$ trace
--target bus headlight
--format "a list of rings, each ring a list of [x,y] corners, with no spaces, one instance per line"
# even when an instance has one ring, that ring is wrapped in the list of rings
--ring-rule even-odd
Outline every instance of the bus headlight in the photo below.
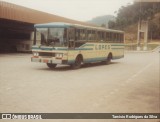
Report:
[[[33,56],[39,56],[39,53],[37,52],[33,52]]]
[[[63,56],[63,54],[59,53],[57,53],[56,56],[56,58],[62,58]]]

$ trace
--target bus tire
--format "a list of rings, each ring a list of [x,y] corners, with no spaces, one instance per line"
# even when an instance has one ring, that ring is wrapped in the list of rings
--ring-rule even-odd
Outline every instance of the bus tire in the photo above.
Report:
[[[47,65],[50,69],[54,69],[57,65],[58,64],[55,64],[47,63]]]
[[[74,64],[71,64],[71,68],[74,69],[79,69],[81,66],[81,62],[82,64],[83,59],[81,55],[78,55],[75,60]]]
[[[106,60],[102,62],[103,64],[107,65],[111,63],[112,55],[113,54],[109,53]]]
[[[111,63],[112,55],[110,52],[107,58],[106,63],[106,64],[110,64]]]

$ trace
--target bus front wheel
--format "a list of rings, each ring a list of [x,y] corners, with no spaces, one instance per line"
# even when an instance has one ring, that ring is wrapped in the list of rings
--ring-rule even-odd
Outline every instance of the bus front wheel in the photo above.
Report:
[[[71,64],[71,68],[73,69],[77,69],[81,67],[82,59],[82,57],[81,56],[77,56],[76,60],[75,60],[74,64]]]
[[[50,69],[54,69],[55,68],[57,64],[55,64],[47,63],[47,65]]]

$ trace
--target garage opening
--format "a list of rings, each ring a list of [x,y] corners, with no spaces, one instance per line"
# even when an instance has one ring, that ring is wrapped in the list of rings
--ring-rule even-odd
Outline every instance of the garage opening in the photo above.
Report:
[[[13,20],[1,19],[0,20],[0,53],[17,52],[31,52],[31,47],[33,43],[33,38],[34,24],[22,22]]]

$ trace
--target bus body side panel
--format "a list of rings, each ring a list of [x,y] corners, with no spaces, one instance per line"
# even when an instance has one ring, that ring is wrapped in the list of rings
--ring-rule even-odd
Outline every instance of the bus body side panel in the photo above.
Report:
[[[84,63],[88,63],[95,62],[104,61],[106,60],[109,53],[110,52],[111,52],[110,48],[110,44],[104,43],[96,43],[88,44],[89,43],[85,44],[88,46],[84,48],[91,49],[89,50],[84,50],[83,49],[82,54],[84,58]]]
[[[75,60],[79,53],[80,53],[79,50],[72,49],[68,49],[68,55],[67,53],[68,59],[67,64],[71,64],[75,63]]]
[[[115,43],[117,44],[113,43],[115,44],[111,44],[111,48],[113,53],[112,54],[112,59],[114,60],[115,59],[119,59],[124,57],[124,44],[120,43]]]

